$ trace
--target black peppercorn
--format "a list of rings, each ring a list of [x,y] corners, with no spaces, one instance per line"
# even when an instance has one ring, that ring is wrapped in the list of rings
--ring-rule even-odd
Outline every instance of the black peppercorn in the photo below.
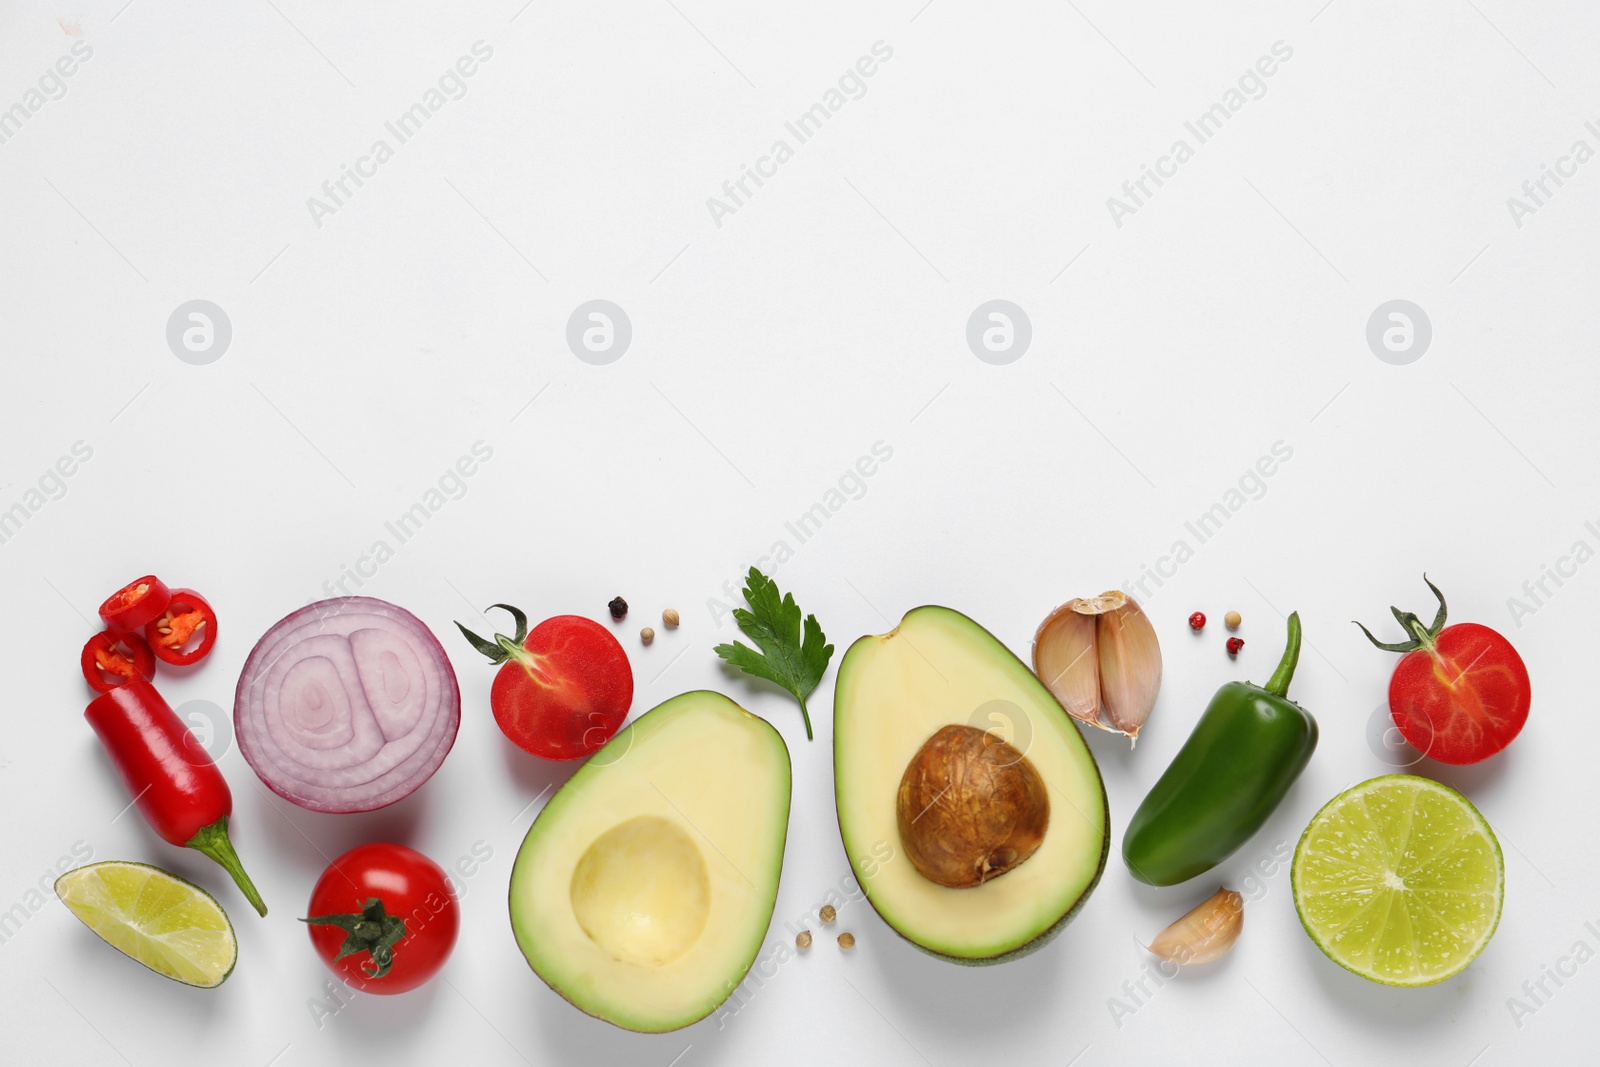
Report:
[[[608,605],[609,611],[612,618],[616,621],[621,621],[626,617],[628,610],[628,604],[620,595],[611,600]]]

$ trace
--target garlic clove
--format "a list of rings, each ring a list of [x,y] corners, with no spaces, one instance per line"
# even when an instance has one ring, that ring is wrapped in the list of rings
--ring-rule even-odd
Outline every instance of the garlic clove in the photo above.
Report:
[[[1136,742],[1138,732],[1148,719],[1158,695],[1162,672],[1161,653],[1155,629],[1135,600],[1119,592],[1103,594],[1099,601],[1115,596],[1122,601],[1098,616],[1096,634],[1102,702],[1112,727]]]
[[[1039,677],[1073,717],[1106,730],[1124,734],[1133,741],[1151,713],[1160,687],[1162,666],[1160,650],[1154,627],[1136,602],[1120,590],[1112,590],[1095,597],[1073,599],[1054,610],[1039,627],[1034,640],[1034,668]]]
[[[1160,932],[1148,947],[1150,952],[1165,960],[1183,965],[1208,963],[1230,952],[1242,929],[1243,897],[1237,892],[1222,887],[1215,894]]]
[[[1033,656],[1035,673],[1068,712],[1076,719],[1103,729],[1099,659],[1096,648],[1096,619],[1093,613],[1082,613],[1075,608],[1081,601],[1074,600],[1060,606],[1050,613],[1040,625],[1034,637]]]

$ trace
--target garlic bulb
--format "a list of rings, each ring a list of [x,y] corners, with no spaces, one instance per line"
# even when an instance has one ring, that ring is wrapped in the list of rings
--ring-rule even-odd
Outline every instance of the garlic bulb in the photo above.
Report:
[[[1114,589],[1097,597],[1073,599],[1054,610],[1039,626],[1033,642],[1034,671],[1073,717],[1108,731],[1122,733],[1135,742],[1154,705],[1161,681],[1161,654],[1154,628],[1134,599]]]

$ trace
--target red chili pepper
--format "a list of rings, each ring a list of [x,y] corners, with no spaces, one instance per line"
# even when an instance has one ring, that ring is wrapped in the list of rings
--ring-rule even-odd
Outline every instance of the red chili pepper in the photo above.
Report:
[[[132,680],[136,676],[148,682],[154,676],[155,657],[148,645],[136,634],[115,634],[108,630],[94,635],[84,646],[80,659],[82,672],[90,687],[98,693],[105,693]]]
[[[242,867],[227,834],[232,792],[212,759],[153,686],[137,678],[98,697],[88,705],[85,716],[102,741],[146,821],[169,843],[196,849],[226,869],[253,906],[265,917],[267,908]]]
[[[217,616],[207,601],[192,589],[179,588],[171,590],[169,603],[160,615],[145,625],[145,638],[154,655],[166,663],[177,666],[188,666],[208,656],[217,637]],[[183,649],[197,633],[199,637],[198,643],[187,652]]]
[[[152,575],[147,575],[130,583],[115,593],[100,606],[99,614],[109,630],[115,633],[121,633],[140,630],[148,623],[160,617],[167,608],[172,595],[164,582]]]

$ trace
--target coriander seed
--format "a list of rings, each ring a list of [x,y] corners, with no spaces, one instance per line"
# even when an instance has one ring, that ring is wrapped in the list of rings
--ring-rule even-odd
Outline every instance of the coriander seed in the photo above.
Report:
[[[852,933],[845,932],[838,935],[837,942],[840,948],[844,950],[849,950],[854,948],[856,941]]]
[[[643,627],[640,632],[640,638],[643,644],[647,646],[653,643],[655,632],[652,627]]]
[[[831,905],[825,905],[820,909],[819,916],[822,923],[827,924],[831,924],[835,921],[837,913],[835,908]]]
[[[803,951],[809,948],[813,942],[813,937],[809,930],[802,930],[796,937],[795,942],[798,949]]]
[[[678,611],[672,608],[663,610],[662,617],[663,624],[669,629],[674,629],[678,627],[680,623],[680,617]]]

